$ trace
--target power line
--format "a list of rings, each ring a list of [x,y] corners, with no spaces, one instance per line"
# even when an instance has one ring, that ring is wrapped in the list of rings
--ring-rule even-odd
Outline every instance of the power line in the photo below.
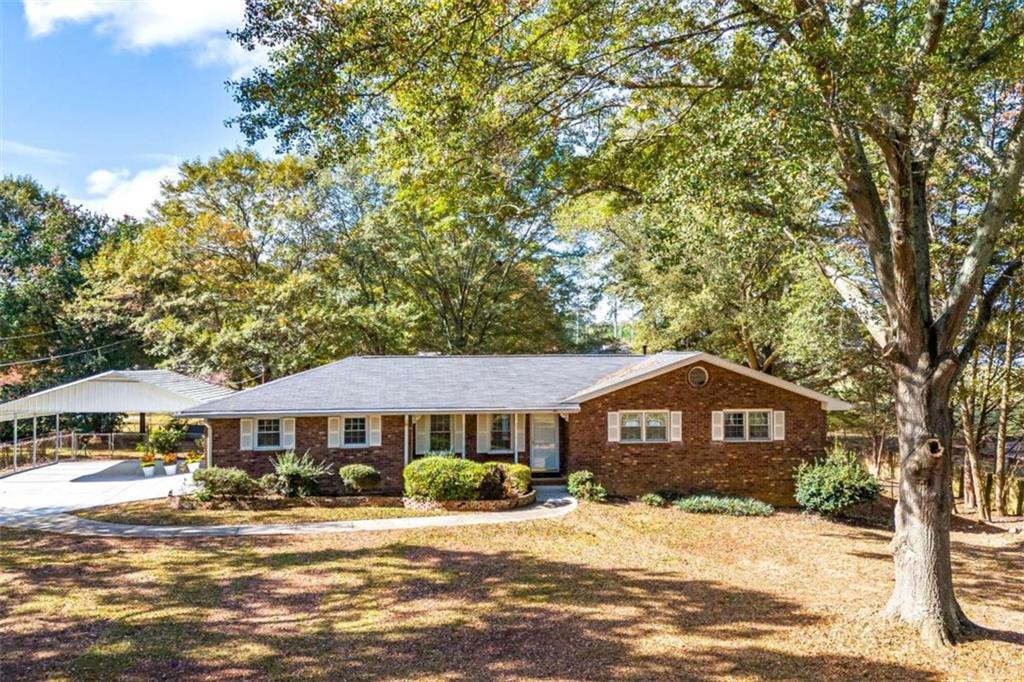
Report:
[[[92,348],[60,354],[31,359],[0,363],[0,368],[51,361],[64,358],[102,350],[126,343],[128,339],[119,341]]]
[[[32,338],[60,333],[61,330],[51,330],[49,331],[33,333],[0,337],[0,341],[18,340],[19,339]]]

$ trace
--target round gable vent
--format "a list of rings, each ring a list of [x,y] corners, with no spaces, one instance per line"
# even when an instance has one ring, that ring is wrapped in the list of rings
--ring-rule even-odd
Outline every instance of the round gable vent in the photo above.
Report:
[[[708,374],[705,368],[701,367],[694,367],[688,371],[688,381],[691,386],[695,388],[701,388],[707,384],[708,380]]]

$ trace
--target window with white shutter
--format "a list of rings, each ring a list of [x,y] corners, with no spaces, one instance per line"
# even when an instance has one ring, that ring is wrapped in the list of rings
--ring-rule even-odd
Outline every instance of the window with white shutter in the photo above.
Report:
[[[785,440],[785,411],[774,411],[773,416],[773,427],[774,431],[773,436],[773,440],[780,441]]]
[[[618,412],[608,412],[607,416],[607,420],[608,442],[618,442],[620,439],[620,420]]]
[[[254,449],[254,419],[240,419],[240,450],[247,451]]]
[[[341,447],[341,417],[328,417],[328,427],[327,431],[328,447],[331,448],[337,448]]]
[[[682,442],[682,412],[674,411],[670,413],[671,431],[671,441],[676,442]]]

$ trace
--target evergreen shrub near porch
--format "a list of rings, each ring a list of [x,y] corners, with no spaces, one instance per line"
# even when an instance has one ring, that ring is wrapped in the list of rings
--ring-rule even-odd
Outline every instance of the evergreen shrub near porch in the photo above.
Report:
[[[441,456],[431,456],[417,460],[406,466],[403,472],[406,497],[440,502],[457,501],[512,499],[529,494],[531,485],[529,468],[524,465],[491,462],[480,463],[465,459]]]

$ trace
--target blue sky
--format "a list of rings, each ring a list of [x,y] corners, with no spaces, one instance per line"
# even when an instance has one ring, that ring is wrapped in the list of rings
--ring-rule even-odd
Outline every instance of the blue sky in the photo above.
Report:
[[[0,175],[27,174],[94,209],[117,215],[125,213],[141,216],[157,194],[160,180],[173,176],[178,161],[212,154],[244,143],[241,134],[223,123],[238,110],[223,82],[248,70],[261,57],[246,52],[226,38],[225,30],[241,25],[243,0],[0,0]]]

